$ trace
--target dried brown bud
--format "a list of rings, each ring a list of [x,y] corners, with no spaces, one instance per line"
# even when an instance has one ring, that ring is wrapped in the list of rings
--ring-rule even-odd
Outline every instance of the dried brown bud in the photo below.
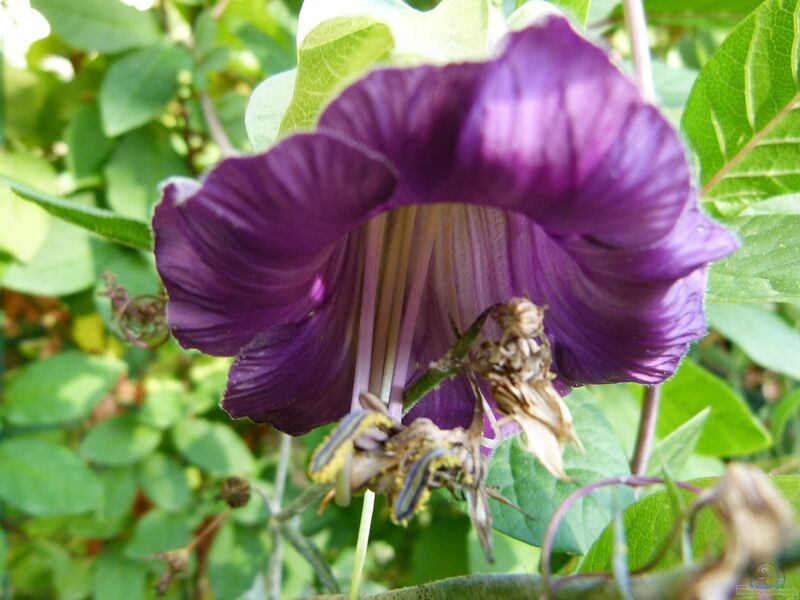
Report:
[[[505,339],[518,337],[529,338],[540,335],[543,330],[544,308],[538,306],[526,298],[514,298],[497,307],[493,313],[493,317],[503,330]]]
[[[245,506],[249,501],[251,493],[251,488],[248,481],[232,475],[224,480],[220,491],[216,498],[227,503],[232,508],[237,508]]]
[[[163,560],[165,563],[165,568],[156,585],[156,591],[157,595],[162,596],[166,593],[171,583],[177,575],[187,572],[189,567],[189,551],[185,548],[164,552],[160,552],[144,557],[149,560]]]

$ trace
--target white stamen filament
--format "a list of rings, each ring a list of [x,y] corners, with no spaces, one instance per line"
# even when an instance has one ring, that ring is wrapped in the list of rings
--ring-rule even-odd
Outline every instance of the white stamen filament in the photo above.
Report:
[[[390,387],[389,406],[389,411],[392,416],[399,419],[402,412],[402,405],[403,393],[406,381],[415,328],[418,317],[436,234],[439,229],[441,206],[432,206],[424,213],[425,219],[422,225],[421,238],[418,245],[418,252],[412,272],[407,305],[402,317],[401,332],[397,346],[397,354],[394,364],[394,376],[388,375],[388,383]],[[387,383],[387,375],[385,370],[384,387]]]
[[[353,408],[358,408],[360,393],[380,390],[381,401],[388,403],[396,366],[398,336],[401,329],[400,323],[403,316],[403,305],[416,217],[416,207],[398,209],[394,222],[387,225],[388,216],[381,217],[382,223],[378,227],[374,221],[368,225],[367,245],[361,303],[360,325],[357,352],[357,360],[352,399]],[[367,490],[364,497],[357,541],[350,593],[351,600],[357,599],[367,551],[375,498],[374,492]],[[428,260],[423,273],[413,273],[414,281],[421,279],[423,283],[426,276]],[[388,248],[385,263],[381,269],[383,246],[388,236]],[[379,287],[377,277],[382,270]]]
[[[395,282],[393,288],[391,312],[388,317],[389,327],[388,336],[386,341],[380,395],[381,401],[388,405],[397,361],[398,341],[401,321],[405,320],[403,309],[404,299],[409,267],[413,237],[415,227],[416,207],[409,207],[405,222],[398,226],[398,233],[401,237],[401,250],[398,264],[394,274]],[[392,277],[392,272],[387,269],[384,277]],[[426,273],[412,275],[425,279]]]
[[[372,351],[376,302],[381,250],[386,227],[386,215],[383,215],[367,224],[367,240],[365,252],[358,340],[351,406],[351,411],[360,408],[359,396],[367,390],[369,383],[371,355]]]
[[[369,384],[369,390],[379,395],[382,386],[383,370],[387,349],[387,343],[389,336],[390,318],[397,280],[397,274],[401,259],[403,235],[408,219],[408,210],[399,209],[394,220],[388,224],[388,248],[383,266],[380,284],[377,318],[375,325],[375,336],[372,341],[371,350],[372,356]],[[378,253],[378,261],[382,253]]]

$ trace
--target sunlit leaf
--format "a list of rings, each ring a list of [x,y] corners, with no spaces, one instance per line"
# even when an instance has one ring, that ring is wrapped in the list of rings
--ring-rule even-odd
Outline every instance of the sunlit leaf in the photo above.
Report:
[[[40,425],[78,421],[88,416],[96,404],[108,393],[125,370],[125,364],[114,358],[89,355],[73,351],[66,351],[27,365],[7,386],[3,415],[11,423],[18,425]]]
[[[659,436],[664,437],[709,406],[710,411],[697,446],[697,452],[713,456],[735,456],[749,453],[769,447],[773,443],[770,434],[750,410],[744,400],[722,380],[689,360],[685,360],[675,375],[663,384],[657,430]]]
[[[454,62],[468,60],[484,59],[489,55],[492,39],[491,29],[493,16],[500,18],[491,0],[444,0],[428,11],[418,11],[401,0],[341,0],[337,2],[326,0],[305,0],[300,11],[297,35],[298,44],[301,48],[307,36],[323,22],[340,17],[365,17],[384,24],[389,28],[394,42],[392,53],[394,62]],[[583,0],[565,0],[574,5],[581,4]]]
[[[24,265],[12,264],[6,270],[3,276],[3,287],[24,293],[47,296],[56,296],[72,294],[87,289],[94,284],[95,278],[93,258],[88,235],[85,231],[77,227],[61,221],[54,220],[51,224],[50,232],[45,242],[30,262]],[[73,208],[68,201],[60,201],[78,214],[85,217],[84,208],[77,205]],[[20,192],[21,188],[15,185],[15,191]]]
[[[172,430],[172,438],[175,445],[187,460],[212,473],[221,475],[244,474],[251,472],[254,465],[252,454],[242,440],[238,437],[233,429],[221,423],[215,423],[201,419],[187,419],[178,423]]]
[[[280,133],[309,128],[313,125],[323,106],[338,91],[361,75],[392,46],[393,40],[389,27],[370,18],[360,17],[356,18],[341,18],[323,22],[306,36],[298,51],[299,55],[297,71],[292,99],[280,124]]]
[[[760,216],[743,216],[725,220],[725,224],[738,236],[742,243],[742,247],[726,259],[713,263],[709,271],[708,298],[714,302],[771,302],[800,301],[800,215],[764,215]]]
[[[56,33],[69,44],[77,48],[107,52],[115,52],[149,44],[159,39],[159,31],[154,12],[142,12],[117,0],[70,0],[66,3],[62,0],[32,0],[31,5],[45,16]]]
[[[250,143],[256,151],[264,150],[277,140],[281,121],[292,99],[295,85],[296,68],[270,77],[258,85],[250,97],[245,115],[246,128]]]
[[[59,218],[116,242],[136,248],[149,250],[152,246],[152,235],[148,224],[141,220],[123,216],[112,211],[84,205],[40,192],[13,180],[0,176],[0,183],[8,186],[18,195],[39,205],[53,215]]]
[[[161,43],[126,55],[111,65],[106,74],[100,90],[99,104],[104,132],[109,136],[116,136],[146,123],[163,111],[166,106],[176,93],[178,85],[178,74],[181,70],[191,68],[191,57],[185,49],[179,46]]]
[[[755,200],[800,190],[800,172],[796,160],[798,148],[797,133],[800,126],[800,69],[796,49],[800,39],[796,24],[800,14],[798,0],[768,0],[737,26],[703,68],[688,100],[683,120],[683,126],[699,165],[700,182],[705,200],[745,205]]]

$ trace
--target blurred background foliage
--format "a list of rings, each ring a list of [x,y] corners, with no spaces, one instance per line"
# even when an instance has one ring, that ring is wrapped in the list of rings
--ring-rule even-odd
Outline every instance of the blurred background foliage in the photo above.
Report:
[[[188,571],[175,579],[166,595],[171,598],[261,599],[270,545],[264,497],[272,495],[280,437],[271,428],[230,420],[217,404],[225,385],[228,361],[181,350],[172,340],[155,350],[129,344],[104,291],[103,272],[111,272],[132,296],[161,292],[151,255],[115,244],[55,218],[0,184],[0,280],[2,287],[3,404],[0,419],[0,574],[3,597],[129,600],[151,597],[165,563],[144,557],[185,546],[227,507],[216,498],[225,476],[244,476],[256,490],[246,507],[234,510],[193,551]],[[3,67],[0,174],[71,202],[108,209],[145,220],[158,198],[158,184],[169,175],[199,175],[220,159],[225,142],[243,152],[251,151],[243,120],[249,96],[259,81],[296,65],[295,30],[301,0],[130,0],[30,0],[2,0]],[[800,470],[800,387],[800,304],[713,306],[708,310],[712,329],[664,391],[659,450],[678,478],[719,475],[725,458],[742,457],[786,475]],[[380,498],[362,591],[377,591],[472,572],[538,572],[538,549],[496,531],[496,564],[486,564],[466,515],[437,495],[427,511],[404,528],[392,526]],[[740,0],[721,12],[708,9],[710,3],[650,2],[658,94],[666,114],[677,123],[697,72],[724,37],[758,3]],[[360,509],[358,502],[345,509],[331,504],[323,513],[307,510],[292,526],[321,552],[340,588],[348,589]],[[628,458],[633,446],[642,390],[636,386],[605,386],[580,393],[597,400]],[[283,564],[285,599],[323,591],[324,571],[288,543]],[[589,7],[588,34],[624,57],[627,51],[618,5],[598,0]],[[285,504],[309,486],[304,470],[310,451],[324,436],[325,428],[293,441]],[[562,573],[576,568],[575,561],[562,554]],[[436,0],[419,0],[418,8],[432,8]],[[798,486],[788,485],[793,501],[797,502]],[[590,553],[601,564],[600,546]]]

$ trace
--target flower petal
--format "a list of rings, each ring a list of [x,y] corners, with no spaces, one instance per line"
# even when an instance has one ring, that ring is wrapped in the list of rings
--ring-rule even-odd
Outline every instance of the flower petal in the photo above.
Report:
[[[318,306],[333,283],[325,269],[341,238],[370,217],[392,194],[397,180],[394,171],[384,160],[341,139],[325,134],[293,136],[262,155],[224,160],[199,185],[184,179],[168,184],[154,217],[157,267],[169,295],[168,316],[170,328],[183,346],[197,348],[209,354],[233,355],[270,325],[301,319]]]
[[[471,191],[477,203],[481,196],[492,198],[493,205],[525,213],[555,236],[584,235],[610,245],[629,247],[651,243],[669,232],[691,196],[690,172],[679,136],[655,108],[646,105],[635,87],[610,61],[607,54],[578,35],[564,19],[550,18],[542,25],[512,35],[502,55],[487,66],[480,92],[474,103],[459,140],[458,179],[465,192]]]
[[[347,89],[329,105],[320,118],[319,125],[322,130],[334,131],[369,147],[387,158],[399,172],[400,187],[398,195],[401,202],[441,202],[447,200],[440,192],[441,185],[453,170],[458,138],[479,86],[481,75],[486,65],[482,63],[464,63],[441,67],[425,66],[409,69],[384,69],[373,72]]]
[[[450,349],[456,338],[448,323],[451,317],[462,331],[489,305],[526,295],[537,304],[547,306],[545,329],[553,344],[556,373],[573,384],[633,381],[650,384],[664,380],[674,372],[689,343],[705,333],[702,304],[705,281],[705,262],[734,248],[731,236],[718,226],[708,227],[704,235],[697,233],[697,208],[688,211],[671,233],[649,248],[626,250],[597,244],[582,238],[561,241],[526,216],[490,208],[453,206],[448,209],[441,235],[437,239],[412,355],[419,372]],[[409,417],[426,416],[445,426],[466,426],[471,419],[472,392],[464,379],[448,382],[418,404]],[[686,246],[691,249],[684,253],[679,249]]]
[[[234,418],[246,416],[256,421],[269,423],[288,434],[299,435],[317,426],[340,418],[349,411],[353,381],[355,356],[354,350],[358,304],[353,298],[353,290],[358,289],[360,279],[358,242],[359,234],[353,234],[336,250],[328,265],[328,280],[335,283],[337,289],[318,304],[313,313],[298,321],[273,325],[257,336],[237,357],[231,369],[222,407]]]

